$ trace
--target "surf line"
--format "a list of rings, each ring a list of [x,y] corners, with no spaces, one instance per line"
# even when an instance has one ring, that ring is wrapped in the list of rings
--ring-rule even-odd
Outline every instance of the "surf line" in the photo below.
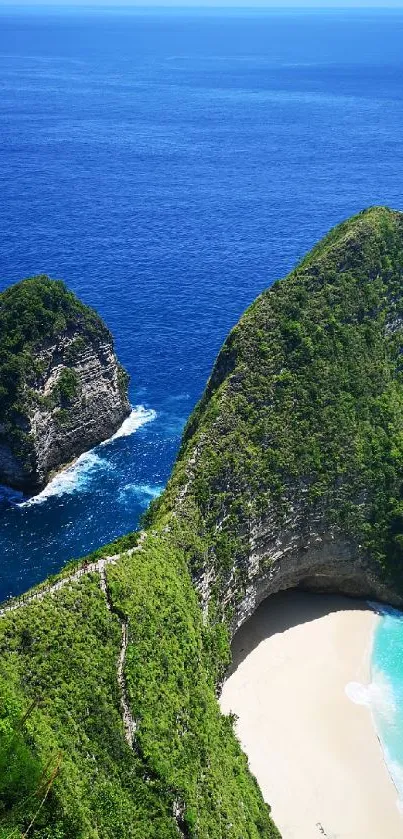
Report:
[[[45,488],[39,493],[25,500],[14,502],[18,508],[22,508],[44,503],[51,497],[57,497],[75,492],[85,483],[85,479],[99,469],[107,469],[112,468],[105,456],[101,457],[98,451],[118,439],[127,437],[132,435],[142,426],[156,419],[157,415],[155,410],[145,408],[142,404],[132,408],[131,412],[114,435],[88,451],[83,453],[74,461],[57,472]]]

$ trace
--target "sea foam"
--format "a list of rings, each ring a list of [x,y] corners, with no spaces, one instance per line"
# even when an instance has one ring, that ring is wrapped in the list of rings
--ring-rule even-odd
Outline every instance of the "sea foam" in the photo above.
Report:
[[[146,409],[142,404],[133,408],[129,416],[124,421],[120,427],[112,437],[100,444],[102,446],[108,445],[115,440],[120,438],[129,436],[138,430],[142,426],[154,420],[158,414],[152,409]]]
[[[79,490],[85,490],[95,472],[110,468],[108,461],[104,458],[102,458],[92,450],[83,454],[70,466],[58,473],[53,479],[39,494],[28,499],[18,504],[19,507],[26,507],[44,503],[50,498],[72,493]]]
[[[370,709],[374,715],[378,716],[389,723],[393,722],[396,712],[396,705],[393,688],[391,684],[383,673],[378,671],[373,674],[373,680],[368,686],[357,682],[351,682],[346,685],[345,690],[347,697],[356,704],[364,706]]]
[[[129,415],[115,434],[96,448],[82,454],[74,463],[58,473],[40,493],[33,497],[18,503],[18,507],[26,507],[46,502],[49,498],[61,496],[79,491],[85,491],[91,482],[95,473],[113,468],[107,458],[99,455],[97,451],[111,444],[117,439],[129,436],[137,431],[140,427],[156,418],[156,412],[141,405],[134,407]]]
[[[118,498],[121,503],[126,504],[130,503],[133,497],[134,496],[139,502],[142,507],[147,507],[150,501],[159,496],[163,490],[162,486],[155,485],[128,483],[120,489]]]
[[[391,618],[395,620],[403,621],[403,612],[391,606],[387,606],[383,604],[373,601],[367,601],[370,608],[380,616],[384,618]]]
[[[353,702],[367,707],[371,711],[373,723],[383,752],[385,763],[397,792],[397,806],[403,816],[403,743],[401,733],[403,729],[403,672],[402,668],[403,654],[403,613],[389,606],[369,601],[370,606],[380,617],[374,636],[371,660],[371,682],[368,686],[355,682],[349,683],[345,689],[347,695]]]

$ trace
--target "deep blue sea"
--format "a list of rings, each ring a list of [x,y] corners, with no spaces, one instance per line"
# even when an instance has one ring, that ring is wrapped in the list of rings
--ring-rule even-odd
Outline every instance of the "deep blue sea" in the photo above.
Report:
[[[63,279],[82,299],[100,312],[115,336],[117,353],[131,375],[132,421],[121,436],[85,456],[32,502],[4,492],[0,501],[0,600],[22,591],[86,552],[136,527],[142,511],[167,480],[185,421],[200,396],[223,338],[255,296],[289,269],[333,224],[371,204],[386,204],[403,210],[403,11],[270,12],[266,11],[22,10],[0,9],[0,288],[39,272]],[[383,622],[373,651],[394,684],[403,684],[403,625],[392,615],[392,627]]]

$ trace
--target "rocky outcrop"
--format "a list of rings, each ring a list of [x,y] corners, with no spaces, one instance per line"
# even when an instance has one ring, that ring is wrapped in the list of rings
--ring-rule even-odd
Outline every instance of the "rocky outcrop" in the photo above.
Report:
[[[269,289],[248,310],[225,342],[205,393],[188,424],[175,468],[165,491],[148,512],[140,553],[132,557],[121,543],[88,559],[81,568],[2,609],[0,624],[0,693],[13,700],[6,703],[6,728],[24,738],[26,730],[14,713],[37,704],[38,720],[28,729],[29,741],[15,754],[44,756],[37,778],[42,778],[55,753],[63,753],[64,780],[40,815],[46,835],[110,835],[223,837],[227,839],[279,837],[232,732],[230,719],[220,717],[215,695],[229,662],[228,634],[234,633],[267,596],[288,588],[338,592],[403,605],[403,214],[375,207],[334,229],[288,278]],[[0,389],[8,398],[0,410],[0,422],[10,445],[2,461],[24,477],[31,457],[37,481],[71,448],[93,435],[109,434],[120,410],[128,410],[107,330],[60,290],[46,284],[26,285],[23,297],[39,297],[36,322],[13,329],[21,308],[9,301],[8,329],[13,341],[1,342],[4,311],[0,298]],[[7,795],[7,828],[22,833],[32,818],[26,807],[37,799],[35,786],[30,796]],[[40,342],[31,336],[44,329]],[[61,319],[59,303],[68,305]],[[13,373],[21,376],[13,389]],[[25,447],[25,461],[17,446]]]
[[[289,276],[260,295],[228,337],[218,357],[205,393],[186,427],[181,453],[168,488],[168,498],[159,502],[163,514],[172,506],[186,536],[181,535],[206,621],[222,619],[234,633],[266,597],[290,587],[369,598],[403,608],[403,305],[402,301],[403,213],[373,207],[344,223],[330,233]]]
[[[31,494],[43,488],[55,472],[89,449],[113,435],[130,412],[127,390],[128,377],[116,358],[111,335],[99,318],[96,329],[89,328],[85,318],[77,317],[74,322],[53,335],[38,340],[28,348],[33,358],[19,385],[18,402],[0,427],[0,482]],[[92,313],[93,319],[99,317]]]
[[[232,636],[250,618],[261,603],[269,596],[288,589],[299,589],[312,592],[340,594],[356,598],[371,599],[403,609],[403,598],[394,587],[383,580],[378,566],[362,549],[361,545],[345,537],[337,527],[326,527],[320,515],[310,521],[308,512],[303,504],[295,505],[280,530],[271,512],[251,528],[248,555],[242,560],[242,567],[234,567],[227,580],[227,584],[221,602],[222,608],[230,613],[229,625]],[[203,613],[207,616],[211,599],[217,582],[214,566],[205,569],[195,582],[200,597]]]

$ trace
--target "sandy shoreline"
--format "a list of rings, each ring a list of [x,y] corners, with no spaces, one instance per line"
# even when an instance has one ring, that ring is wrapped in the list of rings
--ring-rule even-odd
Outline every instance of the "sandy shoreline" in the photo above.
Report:
[[[341,597],[290,592],[275,596],[266,601],[237,635],[233,645],[234,661],[231,673],[224,686],[220,703],[225,714],[231,711],[238,715],[237,734],[249,758],[250,767],[257,779],[284,839],[362,839],[403,839],[403,818],[397,810],[397,794],[387,770],[368,708],[354,704],[346,695],[345,688],[350,681],[368,684],[372,635],[378,618],[362,603]]]

